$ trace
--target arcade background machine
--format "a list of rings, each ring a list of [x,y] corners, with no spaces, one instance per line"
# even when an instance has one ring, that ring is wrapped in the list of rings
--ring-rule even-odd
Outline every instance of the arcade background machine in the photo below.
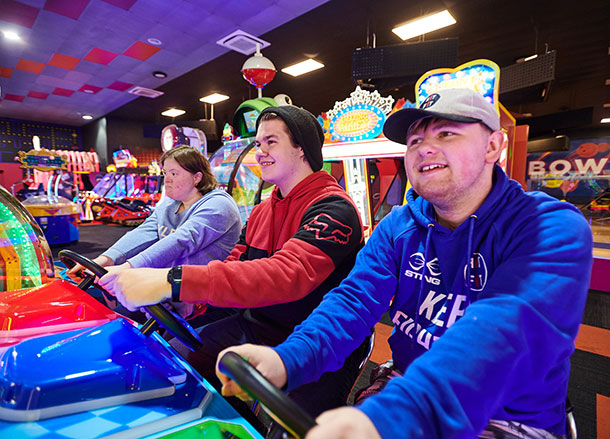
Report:
[[[437,69],[425,73],[416,84],[416,105],[400,98],[395,104],[392,96],[382,97],[377,91],[371,92],[357,88],[347,99],[335,103],[333,108],[318,118],[323,127],[325,138],[323,156],[330,173],[345,187],[359,209],[368,237],[377,223],[395,206],[403,204],[406,191],[409,187],[403,163],[405,146],[386,139],[382,133],[383,124],[390,114],[403,108],[418,106],[427,96],[440,88],[457,87],[474,89],[480,92],[495,105],[501,117],[501,124],[506,136],[501,164],[509,176],[524,184],[525,153],[528,133],[518,141],[514,118],[498,101],[498,89],[499,67],[489,60],[475,60],[451,69]]]
[[[332,109],[317,118],[324,130],[325,140],[323,148],[324,168],[342,184],[357,206],[365,228],[365,237],[368,238],[376,224],[390,211],[393,206],[402,204],[407,182],[402,162],[406,146],[387,140],[382,134],[382,129],[386,119],[391,113],[409,105],[400,99],[393,108],[394,99],[390,96],[382,97],[377,91],[371,92],[356,87],[347,99],[337,102]]]
[[[52,256],[41,229],[27,209],[0,186],[0,365],[0,437],[15,439],[29,438],[46,439],[168,437],[175,439],[201,437],[219,439],[229,437],[248,439],[262,437],[239,416],[217,392],[196,372],[155,332],[150,332],[151,325],[139,326],[101,305],[86,292],[94,278],[87,279],[78,286],[54,276]],[[160,309],[148,307],[148,311],[192,347],[195,342],[164,317],[157,314]],[[59,254],[63,261],[77,261],[88,266],[98,277],[104,273],[79,255],[64,250]]]
[[[49,245],[65,244],[79,240],[78,222],[81,210],[80,205],[63,196],[59,195],[59,188],[62,181],[63,171],[67,171],[67,163],[65,158],[55,152],[44,149],[38,150],[34,149],[26,153],[19,151],[19,159],[22,168],[39,171],[53,171],[46,182],[46,194],[32,196],[26,199],[23,203],[33,216],[44,232]]]

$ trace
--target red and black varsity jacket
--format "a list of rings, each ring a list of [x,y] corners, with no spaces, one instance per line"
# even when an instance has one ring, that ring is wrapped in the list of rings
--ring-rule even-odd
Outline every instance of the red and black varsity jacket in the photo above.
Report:
[[[363,245],[363,230],[358,212],[352,200],[330,175],[323,170],[310,175],[293,188],[287,196],[281,198],[276,186],[271,197],[254,208],[242,232],[239,242],[225,261],[213,261],[205,266],[184,266],[181,293],[181,299],[186,302],[208,304],[219,307],[248,308],[250,316],[262,323],[290,333],[294,327],[306,318],[320,302],[325,293],[339,284],[347,275],[354,264],[356,255]]]

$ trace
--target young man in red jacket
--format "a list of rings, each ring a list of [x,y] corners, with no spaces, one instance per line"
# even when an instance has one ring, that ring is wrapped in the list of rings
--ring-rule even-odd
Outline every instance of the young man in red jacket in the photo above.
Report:
[[[356,207],[346,193],[328,173],[321,171],[323,132],[315,117],[307,111],[293,106],[283,106],[264,109],[257,122],[256,155],[264,180],[276,185],[270,198],[254,208],[235,248],[224,262],[214,261],[205,266],[186,266],[169,269],[133,269],[124,271],[117,276],[108,275],[101,279],[100,284],[115,294],[123,305],[131,309],[172,299],[178,299],[185,304],[201,304],[224,308],[240,308],[240,312],[204,326],[199,332],[205,346],[197,352],[183,351],[188,361],[207,378],[213,379],[216,355],[225,348],[236,344],[256,343],[274,346],[284,341],[297,325],[306,318],[321,301],[326,292],[337,286],[353,267],[356,255],[363,245],[362,227]],[[314,416],[330,408],[344,404],[350,389],[357,376],[359,364],[367,347],[365,343],[346,360],[343,369],[323,376],[317,383],[309,384],[292,392],[291,396]],[[173,280],[181,275],[181,284]]]

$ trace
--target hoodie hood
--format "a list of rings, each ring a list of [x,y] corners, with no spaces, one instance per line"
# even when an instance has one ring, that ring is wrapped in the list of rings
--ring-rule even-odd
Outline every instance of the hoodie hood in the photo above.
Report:
[[[487,219],[494,210],[501,197],[512,187],[516,190],[519,186],[516,182],[509,180],[507,176],[499,166],[495,165],[493,176],[493,185],[491,190],[487,197],[481,206],[473,213],[479,221]],[[426,227],[431,223],[438,224],[435,219],[435,213],[432,204],[418,195],[412,187],[406,194],[407,205],[414,219],[419,226]],[[465,226],[466,221],[455,230],[458,230]]]

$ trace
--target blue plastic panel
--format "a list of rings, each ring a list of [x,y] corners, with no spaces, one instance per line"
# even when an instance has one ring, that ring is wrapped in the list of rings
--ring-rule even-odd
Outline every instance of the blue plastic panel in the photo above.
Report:
[[[187,374],[171,357],[167,350],[159,343],[142,335],[137,329],[123,319],[118,319],[96,327],[56,334],[24,341],[8,348],[0,353],[0,419],[11,421],[29,421],[155,398],[165,397],[174,393],[176,385],[184,383]]]

